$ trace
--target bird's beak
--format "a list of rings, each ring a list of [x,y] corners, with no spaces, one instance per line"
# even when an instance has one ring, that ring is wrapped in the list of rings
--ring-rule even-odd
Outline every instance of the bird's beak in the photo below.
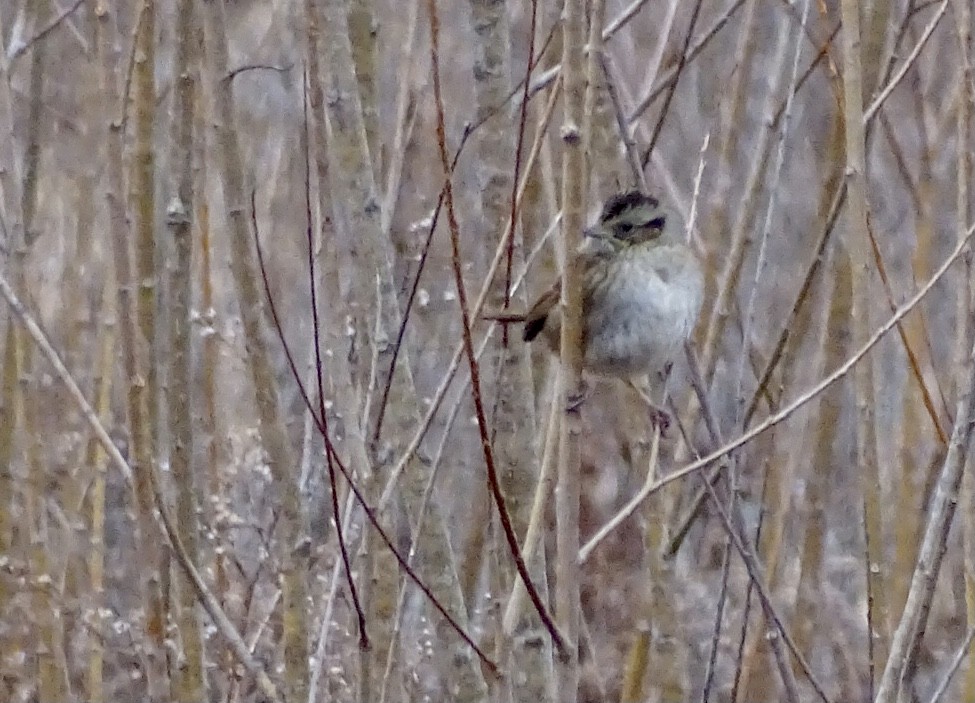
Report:
[[[598,228],[592,227],[587,227],[583,233],[585,237],[596,239],[602,239],[605,237],[602,233]]]

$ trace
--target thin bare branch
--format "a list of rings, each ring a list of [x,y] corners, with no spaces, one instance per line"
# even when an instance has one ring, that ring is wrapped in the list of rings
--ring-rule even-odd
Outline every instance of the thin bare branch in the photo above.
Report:
[[[646,486],[633,498],[610,520],[599,529],[581,549],[579,555],[580,562],[585,562],[591,555],[596,546],[615,530],[640,507],[647,498],[668,484],[701,470],[728,453],[746,444],[786,419],[799,409],[849,373],[866,354],[909,313],[913,310],[963,254],[975,231],[975,224],[968,229],[965,239],[960,242],[927,282],[881,326],[876,330],[869,340],[839,367],[814,386],[800,394],[795,400],[733,440],[700,459],[693,461],[650,485]]]
[[[868,123],[914,64],[928,40],[947,10],[948,0],[942,0],[934,16],[929,22],[915,46],[899,70],[864,111],[863,116],[864,124]]]

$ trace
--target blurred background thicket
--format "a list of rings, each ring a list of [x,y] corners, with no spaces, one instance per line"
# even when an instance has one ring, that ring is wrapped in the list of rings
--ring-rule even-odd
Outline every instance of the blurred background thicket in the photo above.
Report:
[[[303,0],[8,0],[0,4],[0,272],[50,339],[132,469],[120,472],[9,306],[0,306],[0,695],[3,701],[480,701],[857,701],[930,700],[960,657],[944,700],[975,700],[975,659],[965,650],[975,622],[975,510],[968,461],[972,288],[967,254],[851,371],[768,430],[710,466],[719,512],[696,473],[661,487],[584,557],[578,691],[564,690],[551,639],[523,592],[488,488],[451,252],[432,78],[431,7],[436,11],[446,144],[450,157],[461,261],[489,439],[515,533],[522,543],[535,515],[526,566],[550,611],[554,607],[555,517],[551,472],[543,470],[558,363],[480,318],[474,304],[521,309],[558,274],[564,139],[561,4],[553,0]],[[598,381],[583,407],[581,532],[584,543],[646,484],[710,452],[787,406],[853,355],[928,280],[968,233],[972,218],[972,12],[969,0],[830,2],[798,0],[595,0],[582,3],[588,24],[583,144],[589,219],[609,195],[642,183],[669,205],[708,271],[708,294],[688,360],[679,360],[670,381],[674,426],[657,447],[645,406],[618,382]],[[443,607],[502,673],[497,679],[396,562],[335,469],[342,461],[393,542]],[[155,512],[160,498],[214,602],[204,609]],[[335,502],[371,647],[366,650],[339,552]],[[323,407],[332,456],[298,389],[301,381],[316,415]],[[692,365],[700,372],[706,403],[692,390]],[[911,581],[920,555],[926,578]]]

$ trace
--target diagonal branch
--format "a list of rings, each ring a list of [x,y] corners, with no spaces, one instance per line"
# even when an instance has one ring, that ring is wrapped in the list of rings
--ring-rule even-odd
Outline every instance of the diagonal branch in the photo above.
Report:
[[[912,311],[943,277],[951,266],[962,256],[975,232],[974,223],[952,252],[920,290],[902,306],[843,364],[817,384],[802,394],[791,403],[733,440],[709,454],[644,487],[637,495],[600,529],[581,549],[579,555],[580,562],[586,561],[591,555],[596,546],[615,530],[642,505],[647,498],[668,484],[701,470],[727,454],[755,439],[759,435],[779,424],[849,373],[868,352],[908,314]]]
[[[518,572],[524,583],[534,606],[559,651],[565,655],[566,644],[534,585],[520,551],[500,487],[487,430],[487,422],[480,390],[479,370],[474,350],[471,328],[471,318],[466,288],[463,279],[462,264],[459,246],[459,228],[454,207],[451,164],[446,145],[444,105],[441,90],[439,50],[439,17],[434,0],[427,0],[430,17],[431,45],[431,63],[437,120],[436,127],[440,158],[445,177],[444,190],[444,200],[450,232],[453,268],[462,320],[463,344],[470,370],[472,394],[490,488],[498,509],[502,527]]]
[[[173,522],[160,492],[155,467],[150,462],[151,479],[158,516],[157,525],[161,533],[170,542],[179,563],[193,587],[201,603],[222,635],[226,638],[239,661],[256,680],[263,694],[276,703],[280,703],[284,699],[261,664],[251,654],[249,649],[193,563],[173,526]],[[64,384],[88,425],[116,468],[129,482],[133,481],[132,469],[112,440],[92,407],[45,334],[19,299],[8,281],[0,273],[0,293],[36,345],[52,365],[58,379]]]

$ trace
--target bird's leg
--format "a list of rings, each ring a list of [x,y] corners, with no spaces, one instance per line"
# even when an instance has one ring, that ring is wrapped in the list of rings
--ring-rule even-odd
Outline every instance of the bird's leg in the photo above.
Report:
[[[586,379],[582,377],[579,382],[579,386],[574,389],[570,389],[566,398],[566,412],[576,412],[580,407],[592,394],[592,389]]]
[[[651,423],[660,430],[661,436],[666,436],[666,431],[670,427],[671,419],[670,414],[664,409],[655,403],[650,396],[648,389],[631,377],[628,381],[629,385],[634,389],[648,407]]]

